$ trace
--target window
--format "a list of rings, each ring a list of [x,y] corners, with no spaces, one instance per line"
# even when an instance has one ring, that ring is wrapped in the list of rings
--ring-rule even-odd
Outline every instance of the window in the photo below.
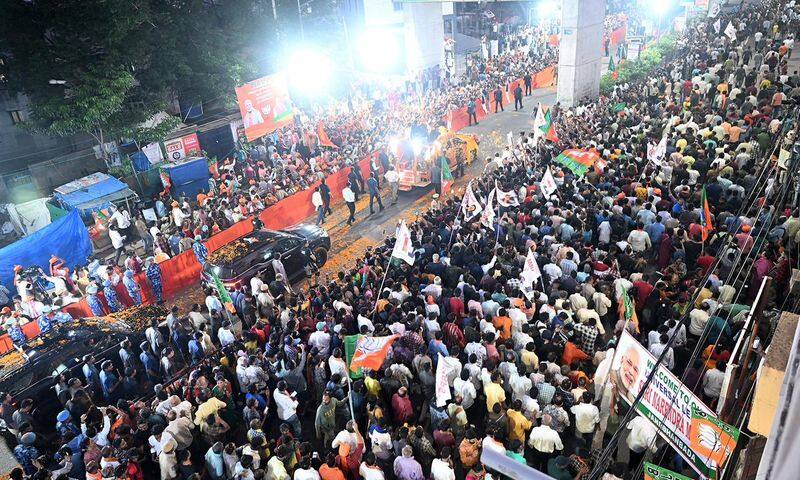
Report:
[[[13,110],[8,112],[11,118],[12,122],[12,123],[16,125],[21,123],[24,121],[22,111],[20,110]]]

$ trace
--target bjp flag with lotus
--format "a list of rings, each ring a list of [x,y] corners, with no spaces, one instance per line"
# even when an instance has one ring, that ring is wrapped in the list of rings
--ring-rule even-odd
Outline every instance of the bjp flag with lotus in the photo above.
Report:
[[[740,432],[737,428],[718,419],[693,406],[692,411],[692,418],[690,426],[690,445],[693,451],[699,456],[710,461],[706,462],[715,465],[719,468],[723,465],[736,446]]]
[[[378,370],[382,365],[392,344],[399,336],[397,335],[380,337],[369,337],[363,336],[359,339],[349,367],[351,371],[357,371],[358,368],[364,368],[372,370]]]

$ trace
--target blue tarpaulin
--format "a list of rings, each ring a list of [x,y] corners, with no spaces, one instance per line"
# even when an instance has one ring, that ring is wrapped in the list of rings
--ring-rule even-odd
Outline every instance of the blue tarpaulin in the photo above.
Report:
[[[85,264],[88,256],[93,252],[91,240],[88,232],[78,212],[74,210],[65,216],[60,218],[44,228],[12,244],[0,249],[0,282],[14,292],[16,291],[13,283],[14,273],[13,269],[16,264],[25,267],[36,265],[42,267],[49,275],[49,259],[54,255],[64,260],[69,268],[73,268],[77,265]]]
[[[98,172],[94,174],[75,180],[55,189],[54,194],[54,200],[66,210],[78,210],[89,219],[90,213],[97,210],[110,202],[112,203],[136,195],[124,182],[106,174]]]

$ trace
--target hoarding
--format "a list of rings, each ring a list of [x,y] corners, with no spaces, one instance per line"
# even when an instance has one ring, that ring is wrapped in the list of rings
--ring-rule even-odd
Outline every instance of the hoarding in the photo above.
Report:
[[[246,136],[248,141],[252,141],[272,132],[279,128],[292,122],[294,113],[286,79],[282,74],[274,74],[257,79],[235,89]]]

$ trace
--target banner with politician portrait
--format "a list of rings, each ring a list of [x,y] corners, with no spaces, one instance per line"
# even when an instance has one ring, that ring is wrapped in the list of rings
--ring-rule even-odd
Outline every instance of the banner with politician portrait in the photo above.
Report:
[[[661,437],[675,449],[689,464],[698,473],[706,478],[715,478],[718,464],[714,460],[694,450],[691,435],[693,412],[701,412],[705,418],[717,418],[713,412],[663,364],[659,366],[636,408],[639,413],[652,422]],[[657,359],[631,335],[623,330],[611,368],[610,377],[618,393],[627,404],[632,405],[643,387],[648,376],[653,372]]]
[[[274,131],[279,128],[292,122],[294,113],[292,103],[289,95],[288,84],[285,77],[280,74],[274,74],[257,79],[235,89],[241,114],[245,133],[248,141],[252,141]]]

